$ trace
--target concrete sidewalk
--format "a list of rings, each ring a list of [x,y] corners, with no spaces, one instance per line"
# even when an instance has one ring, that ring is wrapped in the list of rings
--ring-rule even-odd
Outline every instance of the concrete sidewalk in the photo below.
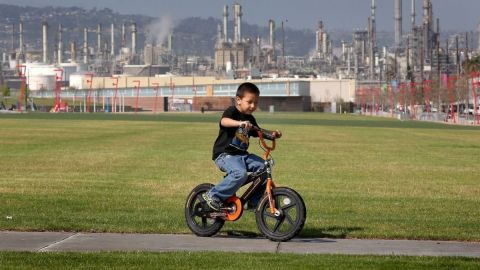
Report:
[[[391,240],[370,240],[311,238],[296,238],[288,242],[276,243],[263,238],[228,237],[222,236],[203,238],[192,235],[144,234],[87,233],[42,232],[0,232],[0,251],[62,252],[138,251],[154,251],[158,252],[181,251],[215,251],[248,252],[287,253],[316,254],[395,255],[428,256],[456,256],[480,258],[480,242],[433,241]]]

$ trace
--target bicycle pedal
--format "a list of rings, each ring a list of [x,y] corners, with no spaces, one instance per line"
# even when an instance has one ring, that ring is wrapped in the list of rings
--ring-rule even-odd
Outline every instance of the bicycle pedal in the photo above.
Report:
[[[210,218],[225,218],[227,216],[226,213],[222,212],[213,212],[209,214]]]

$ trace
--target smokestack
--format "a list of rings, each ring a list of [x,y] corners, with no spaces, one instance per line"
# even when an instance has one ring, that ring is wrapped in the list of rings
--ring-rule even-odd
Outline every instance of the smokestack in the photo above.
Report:
[[[168,36],[168,51],[171,52],[172,52],[173,40],[173,35],[170,33]]]
[[[126,27],[125,22],[122,26],[122,39],[121,44],[122,48],[125,48],[126,46],[126,29],[125,29]]]
[[[431,4],[430,0],[424,0],[423,3],[423,27],[424,33],[423,31],[424,37],[423,35],[424,48],[424,52],[425,59],[429,57],[430,56],[431,42],[431,34],[432,20],[430,16],[431,16]]]
[[[413,34],[413,29],[415,28],[416,24],[416,2],[415,0],[411,0],[411,22],[412,32]]]
[[[319,52],[320,52],[322,44],[323,44],[323,21],[319,21],[318,26],[318,28],[316,32],[316,51]]]
[[[86,28],[84,28],[84,43],[83,50],[84,56],[83,54],[84,60],[84,64],[88,64],[88,54],[89,56],[88,47],[88,29]]]
[[[99,24],[97,26],[97,53],[100,54],[102,50],[102,33],[101,35],[102,30],[102,26],[103,25]]]
[[[395,0],[395,45],[397,49],[401,47],[402,40],[402,0]]]
[[[242,8],[240,4],[236,3],[234,5],[235,18],[234,16],[234,43],[240,43],[241,41],[241,18],[243,14],[242,13]]]
[[[63,25],[59,24],[58,31],[58,50],[57,54],[58,56],[58,62],[60,65],[63,61],[63,44],[62,31],[62,26]]]
[[[480,22],[477,27],[478,39],[478,48],[477,48],[480,53]]]
[[[19,26],[19,48],[20,54],[24,55],[24,47],[23,32],[24,30],[23,25],[24,27],[23,22],[21,19]]]
[[[222,27],[219,23],[217,26],[217,44],[219,47],[221,43],[225,41],[224,40],[222,29]]]
[[[42,22],[42,45],[43,45],[42,49],[43,53],[43,63],[47,63],[48,61],[48,35],[47,37],[48,29],[48,25],[46,21]]]
[[[325,32],[323,32],[322,39],[323,43],[322,44],[322,51],[324,55],[326,55],[329,49],[328,47],[329,39],[328,34]]]
[[[11,51],[14,52],[15,50],[15,24],[12,24],[12,28],[11,43]]]
[[[111,55],[114,56],[115,54],[115,44],[114,29],[114,25],[112,22],[111,27]]]
[[[136,44],[137,32],[136,23],[132,23],[131,30],[132,46],[132,55],[135,55],[136,53]]]
[[[77,58],[76,51],[76,42],[71,42],[70,45],[71,62],[72,63],[76,63],[76,56]]]
[[[376,45],[376,22],[375,13],[376,9],[375,0],[372,0],[371,5],[371,9],[370,28],[370,38],[369,59],[369,64],[370,78],[373,79],[374,75],[375,63],[374,59],[375,55]]]
[[[268,63],[272,63],[274,62],[276,57],[275,50],[276,37],[275,34],[275,23],[271,18],[269,21],[269,45],[271,48],[271,52],[268,52],[267,57],[267,61]],[[260,49],[262,47],[259,47],[259,51]]]
[[[274,51],[275,45],[275,23],[271,18],[269,21],[269,44],[273,49]]]
[[[224,6],[223,17],[223,37],[224,42],[228,42],[228,28],[227,30],[228,22],[228,14],[229,16],[228,9],[228,5],[226,5]]]

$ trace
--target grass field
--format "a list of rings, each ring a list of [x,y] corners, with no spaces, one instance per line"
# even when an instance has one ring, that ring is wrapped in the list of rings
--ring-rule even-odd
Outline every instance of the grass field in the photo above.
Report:
[[[326,255],[260,254],[203,253],[42,253],[0,253],[0,264],[3,269],[137,269],[223,269],[319,269],[363,269],[367,270],[380,269],[422,269],[427,270],[478,269],[480,265],[480,260],[471,258],[417,257],[393,256],[360,256]]]
[[[211,148],[218,131],[219,114],[173,114],[156,115],[43,114],[0,115],[0,230],[171,233],[190,233],[184,222],[183,207],[187,194],[196,185],[205,182],[218,182],[222,176],[211,160]],[[293,187],[303,196],[307,207],[307,221],[301,237],[363,238],[420,239],[480,241],[480,180],[480,128],[352,116],[309,113],[274,114],[258,113],[257,120],[265,128],[279,128],[285,133],[273,155],[277,164],[273,173],[277,185]],[[240,221],[226,225],[221,233],[258,234],[253,214],[247,213]],[[259,154],[259,149],[253,142],[251,151]]]

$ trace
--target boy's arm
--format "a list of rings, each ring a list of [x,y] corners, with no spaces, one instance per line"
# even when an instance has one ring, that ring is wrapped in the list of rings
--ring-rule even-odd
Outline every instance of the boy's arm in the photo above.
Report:
[[[232,127],[239,127],[243,125],[244,126],[248,128],[252,128],[252,124],[248,121],[241,121],[232,119],[227,117],[223,117],[220,122],[221,126],[229,128]]]

